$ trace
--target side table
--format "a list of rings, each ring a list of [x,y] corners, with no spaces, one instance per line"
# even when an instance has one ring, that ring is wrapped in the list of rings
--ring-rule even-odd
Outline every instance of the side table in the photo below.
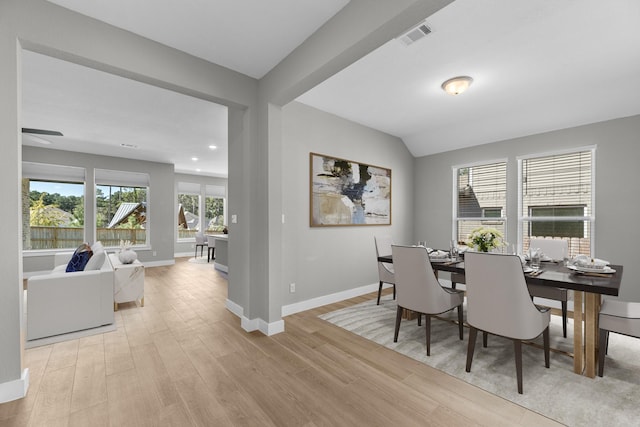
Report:
[[[130,264],[123,264],[118,258],[117,254],[111,254],[109,255],[114,271],[114,311],[117,311],[119,303],[135,301],[134,302],[140,301],[140,306],[144,308],[144,266],[140,261],[136,260]]]

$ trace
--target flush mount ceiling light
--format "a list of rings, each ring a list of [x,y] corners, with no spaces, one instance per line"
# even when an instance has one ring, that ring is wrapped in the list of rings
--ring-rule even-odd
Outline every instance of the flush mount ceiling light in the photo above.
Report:
[[[215,145],[209,145],[209,149],[213,150],[217,149],[217,146]]]
[[[192,157],[192,159],[191,157],[192,161],[198,161],[198,157]]]
[[[454,95],[460,94],[467,90],[473,81],[472,77],[466,76],[459,76],[447,80],[441,85],[442,89],[449,94]]]

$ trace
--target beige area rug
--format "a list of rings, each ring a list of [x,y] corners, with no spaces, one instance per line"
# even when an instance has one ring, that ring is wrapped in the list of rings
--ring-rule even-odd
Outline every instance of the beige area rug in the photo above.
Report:
[[[640,340],[616,334],[610,334],[609,350],[605,365],[604,377],[592,379],[573,374],[573,359],[568,355],[551,351],[550,369],[545,369],[543,349],[530,345],[523,345],[523,395],[518,395],[512,341],[497,336],[489,335],[488,348],[483,348],[481,334],[478,335],[471,373],[465,372],[466,355],[469,329],[465,328],[464,341],[459,341],[457,324],[433,319],[432,326],[431,357],[426,356],[425,332],[424,324],[418,328],[416,320],[402,320],[398,342],[393,342],[396,307],[395,301],[388,296],[383,298],[379,307],[374,300],[325,314],[319,317],[333,324],[438,369],[464,381],[569,426],[640,426]],[[562,338],[561,317],[552,315],[550,331],[552,348],[571,350],[573,322],[569,319],[567,339]],[[449,319],[455,319],[456,311],[446,314]],[[542,336],[536,342],[542,343]]]

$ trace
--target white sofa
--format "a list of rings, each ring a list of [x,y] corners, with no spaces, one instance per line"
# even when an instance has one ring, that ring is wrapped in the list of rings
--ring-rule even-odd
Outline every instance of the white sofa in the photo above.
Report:
[[[65,268],[72,255],[72,252],[55,254],[55,262],[56,268],[50,273],[29,278],[27,284],[27,341],[101,326],[114,323],[114,271],[108,256],[104,255],[104,261],[100,269],[66,273]]]

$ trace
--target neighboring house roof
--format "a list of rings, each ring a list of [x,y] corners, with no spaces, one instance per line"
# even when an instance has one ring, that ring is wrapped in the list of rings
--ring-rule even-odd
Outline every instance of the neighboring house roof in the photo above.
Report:
[[[185,211],[183,205],[179,203],[178,222],[178,227],[182,226],[184,230],[185,229],[197,229],[200,220],[198,216],[188,211]]]
[[[44,215],[50,218],[55,218],[61,222],[56,226],[61,227],[66,227],[74,225],[77,221],[75,217],[70,213],[58,208],[51,205],[44,206]]]
[[[179,207],[178,218],[178,227],[183,227],[184,229],[188,229],[188,226],[187,221],[185,215],[184,209],[181,203],[177,206]]]
[[[146,205],[143,203],[136,203],[126,202],[121,204],[112,219],[107,228],[112,228],[128,220],[129,216],[135,214],[138,218],[141,223],[144,223],[146,219]]]

